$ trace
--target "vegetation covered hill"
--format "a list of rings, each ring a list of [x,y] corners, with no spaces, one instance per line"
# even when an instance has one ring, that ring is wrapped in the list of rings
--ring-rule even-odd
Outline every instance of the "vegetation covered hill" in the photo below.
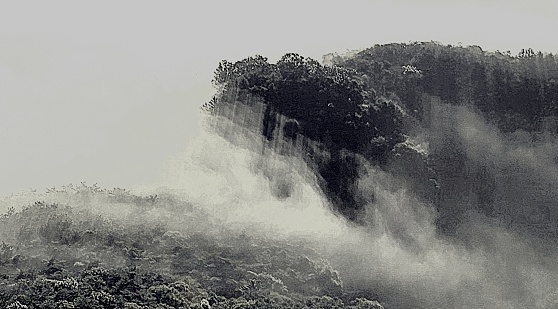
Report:
[[[446,46],[432,42],[379,45],[347,56],[325,55],[326,65],[296,54],[287,54],[274,65],[259,55],[234,63],[223,61],[216,70],[214,82],[221,91],[204,107],[211,110],[229,101],[247,105],[246,95],[262,98],[266,106],[261,133],[270,141],[275,131],[282,130],[280,136],[287,139],[306,138],[321,143],[328,152],[327,156],[306,156],[307,162],[316,166],[316,173],[322,181],[321,186],[335,205],[337,211],[351,220],[359,222],[366,200],[360,198],[357,179],[364,173],[360,157],[400,177],[401,181],[426,201],[434,204],[440,213],[438,224],[441,232],[454,233],[464,212],[472,208],[489,215],[505,217],[509,224],[528,221],[530,215],[512,213],[526,213],[498,203],[498,189],[495,183],[505,167],[473,158],[458,124],[467,127],[463,113],[483,124],[485,129],[499,132],[498,138],[507,139],[509,134],[521,134],[540,146],[557,133],[558,65],[554,55],[525,49],[517,56],[499,52],[486,52],[477,46]],[[546,200],[542,209],[533,206],[537,213],[546,213],[537,225],[545,230],[555,230],[555,212],[546,210]],[[276,120],[281,115],[295,120],[285,125]],[[529,229],[532,221],[522,225]]]
[[[556,104],[558,97],[558,66],[555,56],[549,53],[535,52],[531,49],[523,50],[518,56],[513,56],[509,53],[493,52],[486,52],[477,46],[462,47],[458,46],[446,46],[432,42],[430,43],[397,44],[378,45],[360,52],[352,57],[330,56],[332,63],[355,70],[362,81],[383,95],[396,94],[409,112],[419,118],[426,116],[425,95],[437,97],[446,103],[472,105],[481,111],[505,132],[521,129],[529,131],[544,130],[544,120],[557,115]]]
[[[38,201],[19,210],[11,209],[0,218],[0,307],[7,308],[383,308],[378,304],[345,289],[336,271],[311,250],[292,242],[280,242],[256,235],[223,230],[224,226],[216,221],[201,208],[181,201],[169,195],[140,197],[119,189],[107,191],[94,186],[79,186],[51,192],[46,199],[66,202],[62,204]]]

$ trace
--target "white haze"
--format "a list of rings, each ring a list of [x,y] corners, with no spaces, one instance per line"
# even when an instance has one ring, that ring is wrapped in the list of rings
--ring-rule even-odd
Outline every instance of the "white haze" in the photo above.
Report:
[[[296,239],[323,254],[340,273],[345,285],[371,291],[390,308],[553,308],[557,305],[558,269],[552,261],[555,257],[552,243],[548,245],[548,251],[533,247],[529,237],[502,227],[480,214],[470,213],[460,231],[468,243],[437,236],[434,221],[437,214],[432,206],[421,202],[407,189],[395,184],[398,180],[370,165],[365,165],[359,187],[363,194],[376,197],[366,207],[366,225],[358,226],[332,214],[331,207],[311,171],[305,164],[296,148],[289,155],[279,154],[257,134],[224,118],[211,119],[201,135],[195,138],[190,148],[169,165],[170,181],[163,191],[169,190],[189,202],[203,207],[228,227],[272,239]],[[511,161],[529,168],[533,175],[547,175],[549,170],[531,168],[535,161],[529,152],[537,151],[542,155],[549,155],[544,151],[550,146],[534,148],[523,142],[519,143],[509,140],[467,108],[439,104],[437,108],[446,110],[460,133],[459,137],[466,146],[469,157],[477,161],[478,150],[490,147],[488,157],[498,165]],[[278,196],[274,190],[283,183],[290,190],[289,197]],[[499,199],[506,201],[508,191],[503,190]],[[441,117],[442,125],[450,125]]]
[[[202,119],[199,134],[193,138],[185,151],[168,161],[165,180],[153,187],[145,187],[138,194],[170,195],[203,211],[207,215],[202,221],[175,228],[184,232],[195,230],[211,233],[241,233],[256,236],[271,241],[294,241],[316,251],[338,271],[346,287],[367,290],[390,308],[556,308],[558,300],[558,268],[553,261],[558,257],[553,244],[549,242],[546,247],[535,246],[530,237],[503,227],[479,214],[470,213],[460,230],[461,240],[437,236],[434,221],[437,214],[432,206],[421,202],[407,188],[402,188],[397,179],[366,163],[359,184],[362,196],[376,196],[366,206],[365,225],[355,225],[334,214],[326,197],[319,189],[316,178],[301,156],[302,146],[278,141],[272,147],[245,122],[257,124],[258,115],[241,112],[243,126],[222,117]],[[491,160],[497,167],[513,163],[528,170],[533,175],[547,180],[557,167],[549,162],[547,169],[537,167],[532,152],[543,158],[549,157],[557,144],[555,140],[549,140],[536,147],[503,135],[468,108],[437,104],[439,125],[457,128],[459,140],[466,146],[467,155],[475,160]],[[70,195],[58,192],[44,195],[21,194],[2,200],[2,212],[11,206],[19,207],[38,199],[87,208],[110,218],[128,220],[135,212],[134,205],[109,203],[106,198],[74,198]],[[140,215],[141,220],[177,222],[177,216],[184,215],[181,210],[155,209]],[[508,195],[511,190],[504,184],[498,197],[503,202],[512,202]],[[526,196],[536,196],[537,186],[523,189]],[[431,140],[436,140],[435,132],[445,132],[435,127],[429,133]],[[479,149],[486,149],[486,155],[479,157]],[[553,191],[558,187],[554,182]]]

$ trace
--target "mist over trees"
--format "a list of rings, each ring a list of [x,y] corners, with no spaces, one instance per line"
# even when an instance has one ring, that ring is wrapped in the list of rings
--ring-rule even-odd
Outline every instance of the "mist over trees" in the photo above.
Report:
[[[209,105],[219,104],[219,98],[233,98],[247,94],[261,97],[267,105],[264,113],[262,134],[270,140],[277,128],[276,115],[280,113],[297,121],[285,129],[285,135],[295,139],[299,134],[310,139],[323,143],[331,154],[331,159],[318,164],[319,175],[325,179],[324,185],[335,201],[341,204],[340,211],[352,219],[357,219],[357,210],[362,207],[355,198],[353,187],[358,174],[355,158],[345,155],[343,151],[347,150],[353,153],[366,154],[367,159],[377,162],[383,162],[393,147],[404,140],[402,132],[402,123],[403,113],[396,103],[388,99],[377,97],[373,88],[368,88],[359,80],[356,71],[338,66],[324,66],[314,60],[295,54],[286,54],[275,64],[269,64],[266,58],[259,56],[251,57],[235,63],[221,62],[216,70],[214,83],[222,89]]]
[[[507,52],[486,52],[476,46],[447,46],[432,42],[378,45],[349,55],[326,54],[323,63],[290,52],[274,64],[258,55],[234,63],[223,60],[217,67],[213,81],[218,93],[202,107],[207,113],[201,134],[169,166],[169,180],[145,195],[121,189],[106,190],[94,185],[70,186],[0,199],[0,273],[0,307],[5,308],[372,308],[555,308],[558,303],[558,242],[558,124],[558,66],[555,56],[527,49],[514,56]]]
[[[69,204],[64,205],[39,201],[18,210],[12,208],[0,217],[0,307],[13,309],[54,308],[86,308],[90,309],[113,308],[202,308],[318,308],[383,309],[381,305],[343,288],[338,272],[309,249],[301,251],[296,244],[274,241],[248,233],[239,234],[231,229],[222,235],[214,232],[222,227],[206,212],[171,195],[136,196],[123,189],[106,190],[84,184],[54,190],[48,193]],[[130,213],[109,216],[99,213],[103,207]]]
[[[356,181],[362,171],[357,156],[362,157],[385,170],[397,175],[424,200],[435,204],[440,213],[438,220],[440,231],[452,234],[463,212],[471,206],[463,206],[462,199],[473,199],[477,210],[490,215],[500,212],[494,205],[496,175],[489,163],[480,163],[468,157],[455,128],[440,125],[440,115],[448,122],[452,115],[439,111],[439,104],[457,107],[465,107],[476,112],[504,134],[524,132],[535,140],[557,133],[556,125],[558,94],[558,65],[554,55],[525,49],[514,57],[508,52],[486,52],[477,46],[447,46],[433,42],[414,42],[416,43],[379,45],[345,56],[334,54],[324,56],[325,65],[296,54],[286,54],[275,64],[270,64],[265,57],[255,56],[233,63],[225,61],[220,63],[215,73],[214,83],[221,90],[207,106],[213,106],[223,99],[248,94],[263,98],[266,105],[262,134],[269,140],[273,138],[276,116],[280,114],[296,120],[284,135],[295,139],[299,135],[321,143],[331,152],[331,157],[325,160],[307,159],[317,165],[317,173],[323,181],[321,186],[341,214],[357,222],[363,205],[356,192]],[[422,151],[415,139],[417,132],[426,132],[429,151]],[[433,138],[435,129],[444,131],[444,138]],[[547,218],[547,224],[554,220]]]

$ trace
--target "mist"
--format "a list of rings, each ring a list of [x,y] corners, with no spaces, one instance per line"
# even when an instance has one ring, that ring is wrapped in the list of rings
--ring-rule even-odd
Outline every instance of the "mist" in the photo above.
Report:
[[[300,250],[313,250],[338,271],[345,289],[363,292],[376,298],[387,308],[556,308],[558,301],[558,267],[555,262],[558,252],[555,241],[548,239],[555,231],[556,217],[552,205],[558,190],[558,168],[555,160],[558,149],[557,138],[544,132],[536,136],[521,132],[504,134],[473,110],[465,106],[453,106],[433,100],[430,121],[415,133],[425,149],[431,153],[446,152],[448,141],[460,148],[459,152],[469,166],[488,166],[492,181],[490,211],[483,211],[475,192],[470,190],[478,179],[474,168],[463,178],[441,190],[461,189],[468,193],[450,192],[441,208],[424,201],[397,178],[359,157],[361,168],[357,194],[368,201],[360,225],[349,221],[337,213],[320,186],[318,176],[303,156],[311,149],[315,153],[322,151],[319,144],[300,137],[295,141],[276,135],[270,142],[260,134],[262,105],[229,104],[219,115],[199,114],[199,133],[190,140],[187,148],[167,161],[162,178],[153,185],[135,189],[134,193],[142,196],[157,195],[172,202],[157,203],[147,211],[125,201],[117,203],[100,195],[76,195],[71,187],[43,194],[18,194],[1,200],[2,212],[41,200],[60,203],[110,218],[124,224],[163,224],[185,235],[202,232],[224,240],[238,234],[271,242],[299,244]],[[452,234],[443,233],[437,224],[442,211],[460,209],[458,223],[454,223]],[[195,209],[196,216],[186,212]]]
[[[335,213],[310,166],[304,161],[302,152],[310,142],[298,140],[294,142],[276,136],[271,143],[258,134],[258,111],[237,109],[227,116],[205,116],[202,134],[195,138],[188,149],[169,163],[168,181],[157,190],[169,190],[184,200],[202,207],[223,224],[235,231],[277,240],[302,242],[325,257],[339,273],[345,287],[367,291],[378,298],[387,308],[468,308],[472,306],[480,308],[555,308],[558,282],[558,269],[553,261],[556,257],[556,245],[540,236],[554,221],[549,217],[544,227],[537,226],[539,234],[526,231],[534,226],[530,214],[516,210],[528,207],[533,211],[549,206],[558,187],[554,157],[558,145],[555,138],[547,135],[537,141],[521,132],[505,135],[468,107],[433,102],[432,125],[422,131],[425,147],[432,151],[448,139],[462,145],[467,160],[484,166],[489,165],[495,182],[492,205],[494,212],[487,214],[472,206],[462,212],[454,235],[444,235],[437,228],[436,221],[440,215],[439,210],[419,198],[398,179],[360,158],[362,170],[357,194],[368,199],[362,225],[355,224]],[[447,205],[448,209],[471,204],[471,196],[456,194],[461,197],[452,201],[461,205]],[[474,176],[467,181],[477,181]]]

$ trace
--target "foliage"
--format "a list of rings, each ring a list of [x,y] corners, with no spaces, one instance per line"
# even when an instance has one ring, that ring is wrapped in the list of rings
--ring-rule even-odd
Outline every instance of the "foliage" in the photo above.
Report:
[[[324,66],[312,59],[303,57],[297,54],[285,54],[276,64],[269,64],[266,58],[260,56],[250,57],[235,63],[224,61],[220,63],[215,73],[214,83],[224,89],[216,96],[228,98],[232,95],[238,95],[239,91],[262,97],[268,106],[265,114],[263,133],[268,139],[272,137],[275,129],[274,117],[277,113],[296,119],[299,125],[298,133],[311,139],[324,143],[331,149],[345,149],[356,152],[363,151],[374,137],[383,136],[389,148],[401,140],[398,122],[402,116],[398,112],[395,103],[377,98],[373,91],[366,90],[359,81],[354,71],[336,66]],[[213,100],[217,105],[219,100]]]
[[[487,166],[481,166],[467,158],[457,135],[451,132],[444,132],[445,139],[425,141],[435,146],[430,153],[416,151],[409,143],[416,133],[436,129],[440,120],[432,111],[436,103],[465,106],[479,113],[506,135],[521,129],[536,139],[547,134],[558,135],[558,63],[554,54],[538,52],[526,47],[516,57],[509,52],[487,52],[476,46],[448,46],[435,42],[414,42],[378,45],[347,56],[331,55],[324,57],[329,65],[323,65],[314,60],[295,54],[286,54],[274,65],[261,56],[250,57],[235,63],[224,61],[216,69],[214,82],[219,91],[210,103],[210,110],[216,111],[225,102],[251,104],[247,97],[254,96],[260,97],[266,105],[262,125],[262,135],[271,140],[279,137],[293,140],[302,137],[321,143],[328,155],[319,157],[308,148],[309,155],[304,159],[314,168],[321,187],[339,213],[354,221],[360,220],[365,202],[358,194],[357,179],[363,175],[361,156],[397,177],[423,200],[434,203],[440,212],[439,231],[447,233],[445,226],[458,226],[453,222],[442,222],[446,216],[452,220],[462,212],[454,199],[461,194],[472,194],[481,213],[491,208],[494,177]],[[466,182],[471,177],[478,178],[481,184],[471,188]],[[280,125],[279,114],[293,120],[284,126]],[[460,188],[457,193],[448,188]]]
[[[502,212],[515,212],[497,205],[495,200],[496,178],[494,167],[468,157],[460,136],[451,125],[439,124],[455,117],[448,114],[442,115],[436,114],[434,106],[464,106],[478,114],[506,136],[518,131],[527,133],[533,141],[557,134],[558,66],[555,55],[524,49],[515,57],[508,52],[487,52],[476,46],[445,46],[435,42],[413,42],[415,43],[377,45],[347,57],[329,56],[332,63],[356,71],[366,88],[372,88],[380,95],[393,97],[401,102],[400,106],[408,113],[405,134],[410,135],[412,131],[429,132],[433,136],[443,136],[443,138],[427,137],[426,144],[431,144],[432,152],[419,154],[404,142],[394,147],[389,157],[387,170],[401,177],[403,182],[426,200],[434,203],[439,211],[438,222],[439,231],[444,234],[454,233],[464,212],[471,211],[471,205],[478,211],[492,216]],[[540,223],[540,230],[551,230],[554,226],[549,217],[544,224]],[[499,219],[511,225],[517,224],[510,214]],[[471,199],[467,207],[461,205],[460,200]],[[441,128],[447,132],[433,132]]]
[[[309,250],[302,251],[288,242],[274,242],[230,231],[220,236],[188,230],[189,226],[207,222],[207,215],[186,205],[180,209],[165,196],[138,197],[126,191],[98,190],[66,191],[71,200],[81,201],[84,196],[93,201],[120,201],[117,205],[130,207],[132,213],[122,219],[96,214],[88,210],[87,204],[67,205],[38,202],[10,212],[0,218],[0,304],[2,308],[327,308],[332,304],[344,309],[342,283],[336,271]],[[183,211],[189,214],[174,223],[171,219],[156,224],[141,216],[147,206],[160,212],[170,209],[176,213]],[[59,195],[63,190],[52,190],[51,194]]]
[[[261,97],[266,105],[263,115],[261,134],[271,141],[278,136],[293,140],[302,137],[323,144],[330,157],[309,156],[305,158],[310,164],[317,167],[316,173],[322,181],[322,187],[328,194],[335,205],[337,210],[348,218],[356,220],[363,206],[361,202],[354,198],[355,182],[359,175],[357,160],[346,153],[363,155],[368,159],[380,163],[385,162],[388,155],[395,145],[403,141],[402,126],[404,115],[396,100],[377,96],[374,90],[367,87],[354,70],[338,66],[324,66],[312,59],[291,53],[285,55],[275,64],[268,63],[267,59],[260,56],[250,57],[235,63],[221,61],[215,73],[214,83],[221,90],[204,108],[218,113],[221,105],[232,103],[250,105],[252,101],[245,99],[249,96]],[[282,128],[278,120],[279,114],[293,120]]]
[[[555,82],[558,78],[558,64],[553,54],[536,53],[531,49],[524,49],[516,56],[498,51],[493,53],[483,51],[479,46],[462,47],[450,45],[446,46],[433,42],[416,42],[408,44],[395,44],[377,45],[345,59],[341,57],[333,58],[335,64],[357,71],[367,83],[368,87],[372,87],[384,95],[391,93],[399,96],[405,107],[422,117],[426,111],[422,102],[424,95],[439,97],[443,101],[453,104],[471,103],[492,118],[505,132],[520,129],[531,131],[544,129],[542,120],[547,116],[558,116],[555,105],[558,100],[558,87]]]

